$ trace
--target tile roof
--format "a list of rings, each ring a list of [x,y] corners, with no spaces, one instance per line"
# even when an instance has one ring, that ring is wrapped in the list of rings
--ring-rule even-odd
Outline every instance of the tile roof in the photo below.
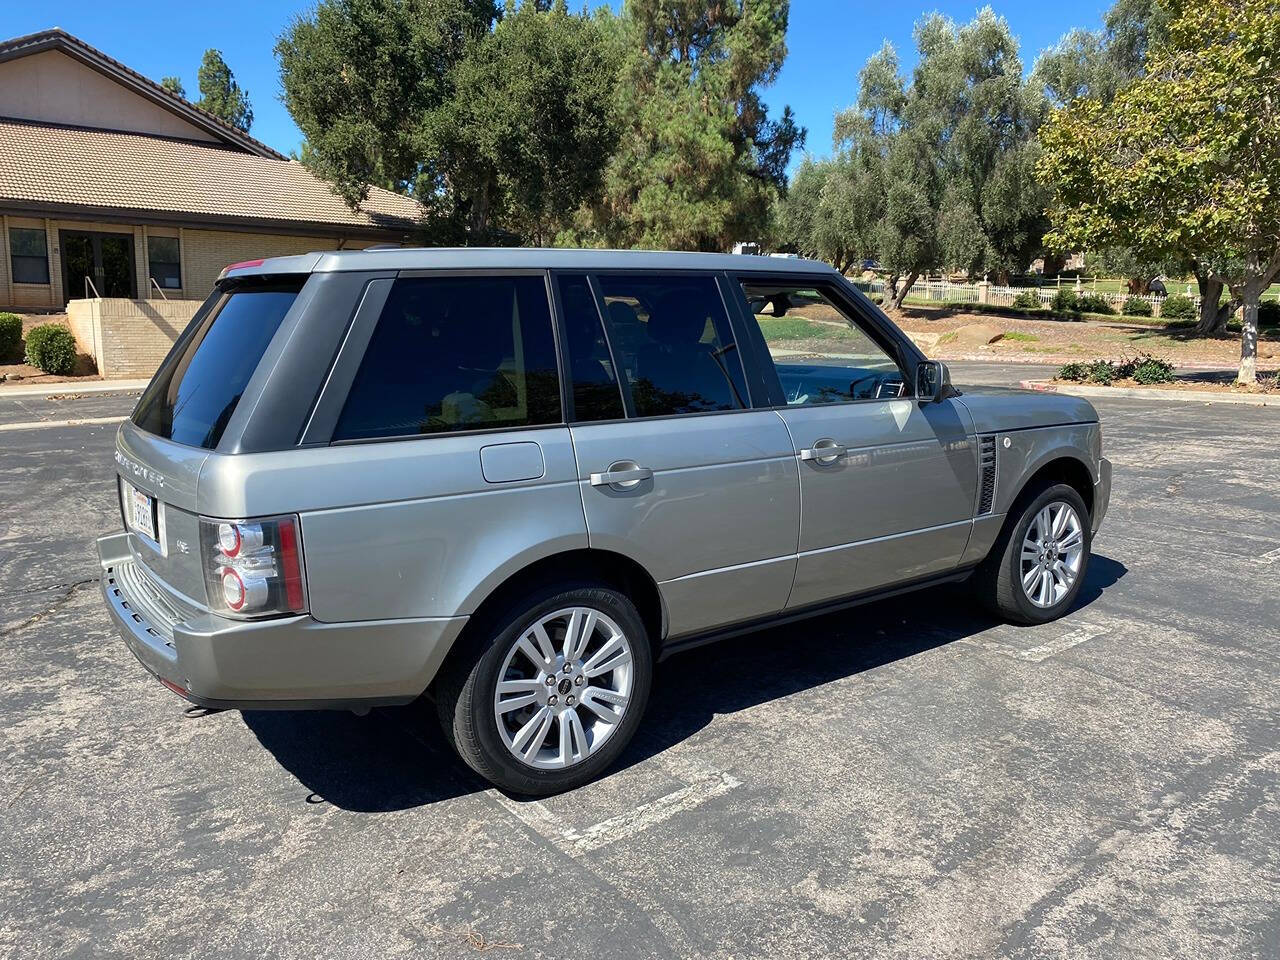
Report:
[[[266,158],[217,145],[184,140],[0,118],[0,204],[28,209],[55,206],[169,215],[178,221],[194,219],[237,224],[269,225],[274,223],[299,227],[336,226],[356,230],[411,233],[421,220],[422,210],[413,199],[374,187],[358,211],[353,211],[323,182],[295,161]]]

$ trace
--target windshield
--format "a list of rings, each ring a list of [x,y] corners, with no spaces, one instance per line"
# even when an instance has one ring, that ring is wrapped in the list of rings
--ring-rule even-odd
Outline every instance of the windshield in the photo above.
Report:
[[[246,283],[216,295],[211,309],[197,318],[177,349],[169,354],[141,398],[131,419],[142,430],[182,444],[209,449],[216,447],[247,384],[284,317],[294,301],[306,277],[295,280]]]

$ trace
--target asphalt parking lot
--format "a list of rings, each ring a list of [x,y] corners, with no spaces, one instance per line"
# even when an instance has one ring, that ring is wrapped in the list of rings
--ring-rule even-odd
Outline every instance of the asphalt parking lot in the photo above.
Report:
[[[1098,400],[1116,486],[1079,606],[1063,621],[1035,629],[998,625],[971,608],[961,587],[948,587],[754,635],[672,658],[660,666],[646,725],[619,767],[601,783],[539,803],[510,799],[468,775],[421,706],[350,713],[223,713],[188,720],[181,701],[147,676],[113,633],[98,594],[92,539],[119,526],[110,453],[115,424],[57,425],[65,420],[123,416],[132,398],[0,399],[0,955],[16,957],[467,957],[472,955],[574,957],[1280,957],[1280,412],[1272,408]],[[955,381],[1015,382],[1034,369],[954,364]]]

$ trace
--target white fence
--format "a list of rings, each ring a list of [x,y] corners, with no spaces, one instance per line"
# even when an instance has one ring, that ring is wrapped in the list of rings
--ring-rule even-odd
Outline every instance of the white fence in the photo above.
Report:
[[[1114,313],[1121,314],[1125,303],[1132,298],[1147,301],[1151,306],[1153,316],[1159,316],[1166,297],[1154,295],[1137,296],[1124,293],[1107,293],[1073,285],[1032,287],[1012,287],[986,283],[962,284],[939,278],[920,278],[912,285],[907,298],[914,301],[961,303],[984,303],[1003,306],[1012,306],[1019,295],[1034,295],[1042,307],[1048,307],[1060,290],[1105,301]],[[888,296],[885,281],[877,279],[861,285],[870,292]],[[1198,313],[1200,296],[1193,294],[1188,297]]]

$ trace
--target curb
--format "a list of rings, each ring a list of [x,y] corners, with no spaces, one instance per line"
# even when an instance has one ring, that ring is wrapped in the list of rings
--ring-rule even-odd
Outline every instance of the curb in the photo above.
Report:
[[[140,392],[149,384],[149,380],[138,379],[134,380],[101,381],[79,384],[72,382],[58,382],[39,384],[0,384],[0,399],[8,397],[20,397],[124,393]]]
[[[1280,394],[1229,394],[1205,391],[1164,390],[1148,388],[1100,387],[1044,381],[1024,380],[1018,385],[1023,389],[1054,393],[1058,392],[1088,397],[1113,397],[1152,400],[1170,400],[1186,402],[1230,404],[1280,407]]]

